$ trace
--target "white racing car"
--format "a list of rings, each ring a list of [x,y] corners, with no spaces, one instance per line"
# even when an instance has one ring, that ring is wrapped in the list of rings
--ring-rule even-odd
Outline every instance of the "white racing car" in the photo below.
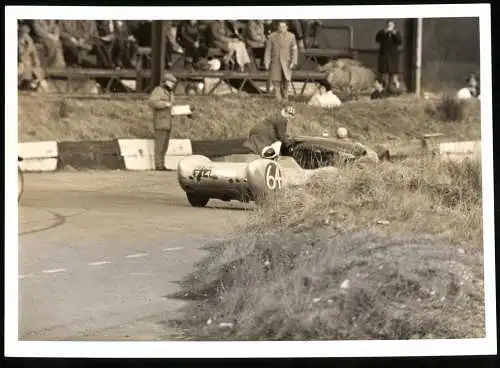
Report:
[[[182,160],[178,163],[177,172],[179,184],[186,194],[190,204],[195,207],[205,207],[211,198],[226,201],[237,200],[243,202],[253,201],[260,204],[269,193],[291,186],[306,184],[315,172],[322,171],[335,171],[335,166],[340,162],[351,162],[368,154],[356,144],[340,142],[336,140],[311,137],[297,137],[286,147],[282,147],[281,142],[277,142],[264,149],[261,156],[255,155],[255,159],[250,162],[215,162],[202,155],[193,155]],[[281,160],[282,155],[287,158]]]
[[[284,171],[278,160],[279,154],[275,153],[274,148],[268,147],[274,152],[262,157],[256,155],[256,159],[250,162],[215,162],[202,155],[194,155],[179,161],[177,171],[179,184],[186,193],[189,203],[196,207],[204,207],[210,199],[217,199],[225,201],[238,200],[242,202],[260,201],[270,192],[278,190],[286,186],[283,175]]]

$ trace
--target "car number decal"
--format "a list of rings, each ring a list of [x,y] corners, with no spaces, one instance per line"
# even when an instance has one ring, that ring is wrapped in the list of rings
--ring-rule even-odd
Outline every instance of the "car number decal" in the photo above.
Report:
[[[273,162],[271,162],[266,166],[265,171],[265,177],[266,185],[268,189],[273,191],[277,189],[281,189],[282,187],[282,178],[281,171],[277,164]]]
[[[209,178],[213,177],[212,171],[213,173],[213,168],[209,167],[198,167],[193,170],[192,175],[198,179],[205,178]]]

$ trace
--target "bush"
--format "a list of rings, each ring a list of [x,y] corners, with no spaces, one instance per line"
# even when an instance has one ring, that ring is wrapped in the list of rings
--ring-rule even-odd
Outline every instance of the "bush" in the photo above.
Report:
[[[431,112],[437,119],[446,122],[454,122],[464,120],[467,114],[467,101],[459,99],[451,95],[444,95],[437,104],[434,108],[435,110]]]

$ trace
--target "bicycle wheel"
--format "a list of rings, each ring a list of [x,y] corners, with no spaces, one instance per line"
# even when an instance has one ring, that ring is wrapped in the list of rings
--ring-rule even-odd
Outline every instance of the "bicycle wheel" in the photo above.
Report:
[[[24,187],[24,179],[23,174],[20,168],[18,166],[18,201],[19,201],[22,195]]]

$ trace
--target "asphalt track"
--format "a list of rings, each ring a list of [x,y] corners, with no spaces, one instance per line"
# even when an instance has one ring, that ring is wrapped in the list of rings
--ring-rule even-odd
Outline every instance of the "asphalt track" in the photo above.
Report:
[[[164,321],[176,316],[184,302],[165,297],[178,289],[177,282],[192,269],[192,265],[205,254],[200,248],[206,241],[225,236],[233,225],[245,223],[249,213],[248,205],[232,202],[211,201],[206,208],[191,208],[176,181],[174,172],[117,172],[65,172],[25,174],[25,190],[20,203],[19,234],[19,340],[143,340],[176,339],[177,331],[165,326]]]

